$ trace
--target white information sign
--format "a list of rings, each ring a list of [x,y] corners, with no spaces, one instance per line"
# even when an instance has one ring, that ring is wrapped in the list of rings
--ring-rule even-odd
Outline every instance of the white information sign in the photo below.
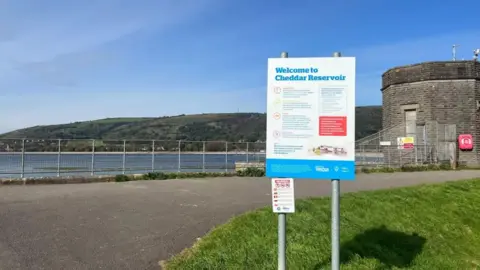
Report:
[[[355,57],[325,57],[323,58],[268,58],[267,129],[266,166],[266,173],[268,177],[291,177],[295,178],[355,180]]]
[[[272,188],[272,207],[274,213],[295,213],[295,204],[294,183],[294,179],[290,178],[271,178]]]

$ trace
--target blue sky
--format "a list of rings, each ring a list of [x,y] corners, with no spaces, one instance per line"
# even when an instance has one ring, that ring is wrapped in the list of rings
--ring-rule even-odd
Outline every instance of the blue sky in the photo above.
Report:
[[[450,60],[452,44],[459,44],[458,58],[471,59],[473,49],[480,47],[480,31],[478,23],[478,2],[471,0],[452,2],[407,0],[401,1],[369,0],[361,1],[345,0],[325,1],[245,0],[43,0],[0,0],[0,94],[3,101],[0,107],[0,132],[36,125],[63,123],[109,117],[157,116],[214,112],[266,112],[266,66],[268,57],[278,57],[281,51],[288,51],[291,57],[330,56],[333,51],[341,51],[344,55],[357,57],[357,105],[381,104],[380,82],[382,72],[391,67],[429,60]]]

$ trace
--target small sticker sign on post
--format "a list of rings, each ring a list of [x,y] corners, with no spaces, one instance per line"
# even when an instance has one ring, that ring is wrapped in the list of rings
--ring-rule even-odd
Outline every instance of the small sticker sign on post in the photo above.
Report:
[[[291,178],[272,178],[271,182],[272,186],[272,208],[274,213],[295,213],[295,205],[294,184],[294,180]]]

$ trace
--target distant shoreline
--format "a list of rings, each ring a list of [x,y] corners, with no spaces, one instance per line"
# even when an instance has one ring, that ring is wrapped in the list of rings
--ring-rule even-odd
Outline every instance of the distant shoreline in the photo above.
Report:
[[[157,152],[125,152],[127,154],[141,154],[145,155],[158,154],[167,154],[171,155],[173,154],[178,155],[179,153],[183,155],[183,154],[196,155],[208,154],[210,155],[215,154],[219,155],[232,154],[238,154],[245,155],[248,153],[244,151],[238,151],[234,152],[232,151],[224,152],[226,151],[212,152],[192,152],[184,151],[180,152],[176,151],[159,151]],[[90,155],[95,154],[122,155],[125,153],[123,152],[98,152],[60,152],[62,154],[73,155]],[[25,154],[43,154],[47,155],[58,154],[59,152],[55,151],[49,152],[23,152]],[[0,152],[0,155],[21,155],[22,152]],[[261,154],[265,155],[265,152],[247,152],[251,155]]]

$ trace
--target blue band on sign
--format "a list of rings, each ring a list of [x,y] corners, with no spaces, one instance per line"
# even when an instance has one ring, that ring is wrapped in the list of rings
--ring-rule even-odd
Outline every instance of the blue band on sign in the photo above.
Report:
[[[266,176],[269,177],[303,178],[310,179],[327,180],[331,179],[348,180],[355,180],[355,161],[308,160],[286,159],[266,159]]]

